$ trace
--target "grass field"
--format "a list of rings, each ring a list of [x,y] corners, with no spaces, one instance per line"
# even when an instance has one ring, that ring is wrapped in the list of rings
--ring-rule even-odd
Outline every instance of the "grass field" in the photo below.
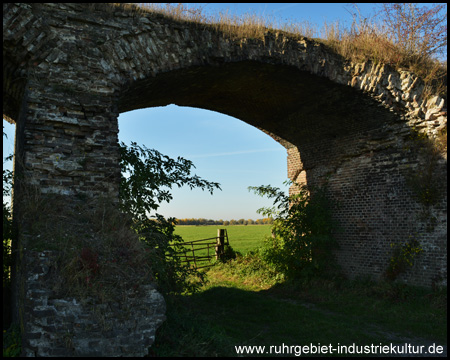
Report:
[[[215,237],[217,234],[217,229],[226,229],[227,231],[230,244],[234,250],[239,252],[244,255],[248,252],[255,249],[263,244],[264,237],[270,234],[271,225],[237,225],[227,226],[211,225],[205,226],[186,225],[182,226],[177,226],[175,230],[175,234],[180,235],[186,241],[191,241]]]

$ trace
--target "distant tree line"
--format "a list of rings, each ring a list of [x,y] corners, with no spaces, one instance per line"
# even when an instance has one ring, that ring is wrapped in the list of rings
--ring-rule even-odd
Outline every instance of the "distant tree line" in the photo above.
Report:
[[[251,219],[241,219],[237,220],[233,219],[229,220],[216,220],[201,218],[198,219],[192,218],[176,219],[178,225],[220,225],[224,226],[233,225],[258,225],[273,224],[273,219],[269,217],[255,220]]]

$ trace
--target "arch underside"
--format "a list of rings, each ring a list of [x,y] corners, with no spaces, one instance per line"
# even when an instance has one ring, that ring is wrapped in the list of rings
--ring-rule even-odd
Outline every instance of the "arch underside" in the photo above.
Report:
[[[119,113],[143,108],[173,104],[201,108],[218,112],[235,117],[267,133],[287,148],[321,140],[334,139],[357,132],[378,128],[392,118],[392,114],[366,95],[353,88],[335,83],[326,78],[317,76],[288,65],[275,65],[253,61],[243,61],[222,64],[218,66],[195,66],[184,69],[167,72],[132,83],[121,93],[119,101]]]
[[[3,59],[3,118],[11,124],[15,122],[18,116],[19,111],[26,81],[26,77],[20,75],[20,67],[8,58],[8,54],[4,54]]]

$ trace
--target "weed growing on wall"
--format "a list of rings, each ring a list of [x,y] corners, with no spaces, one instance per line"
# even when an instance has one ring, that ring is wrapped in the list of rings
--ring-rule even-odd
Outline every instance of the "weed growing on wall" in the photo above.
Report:
[[[392,281],[396,279],[400,274],[405,272],[408,268],[413,266],[414,260],[419,254],[423,252],[423,248],[417,238],[410,236],[409,240],[403,244],[399,244],[391,243],[390,245],[393,252],[388,267],[385,272],[386,279]]]
[[[123,292],[132,288],[138,289],[140,285],[148,283],[153,280],[151,251],[139,240],[137,235],[129,228],[133,219],[119,211],[108,199],[88,199],[68,204],[65,196],[54,194],[37,194],[33,197],[29,196],[28,206],[23,208],[21,221],[23,234],[22,246],[28,250],[37,251],[52,250],[58,255],[48,280],[50,288],[59,293],[85,299],[92,296],[104,301],[115,299]]]
[[[409,139],[413,146],[417,151],[422,160],[419,168],[409,172],[406,176],[406,180],[407,184],[411,190],[414,198],[422,207],[422,211],[419,220],[428,222],[427,231],[432,232],[436,224],[436,219],[431,212],[431,208],[439,202],[445,192],[444,188],[446,179],[442,175],[439,168],[439,160],[444,157],[447,150],[447,128],[440,131],[434,139],[430,138],[426,133],[419,132],[416,128],[412,128]]]

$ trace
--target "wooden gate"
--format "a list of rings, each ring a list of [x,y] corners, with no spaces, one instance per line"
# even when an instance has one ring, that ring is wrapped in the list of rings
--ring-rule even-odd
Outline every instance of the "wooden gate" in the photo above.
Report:
[[[181,245],[186,248],[172,256],[180,258],[182,263],[187,263],[188,265],[192,265],[197,269],[212,266],[211,262],[211,258],[220,259],[224,256],[224,246],[229,245],[229,241],[226,229],[218,229],[216,237],[185,242],[176,245]],[[206,255],[199,255],[198,252],[206,249]]]

